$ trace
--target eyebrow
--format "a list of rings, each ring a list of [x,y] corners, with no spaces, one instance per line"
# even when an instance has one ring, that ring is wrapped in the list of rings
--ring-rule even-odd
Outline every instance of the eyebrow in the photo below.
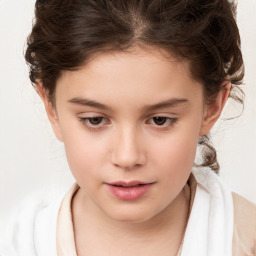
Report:
[[[96,108],[104,110],[110,110],[112,109],[108,106],[101,103],[97,102],[93,100],[84,98],[77,97],[75,98],[70,99],[72,100],[68,100],[68,102],[75,104],[87,106]]]
[[[143,110],[147,111],[151,111],[164,108],[169,108],[174,107],[178,105],[185,104],[183,103],[187,103],[189,102],[188,99],[180,98],[171,98],[173,99],[169,99],[165,101],[152,105],[147,105],[143,107]]]
[[[164,108],[169,108],[189,102],[187,99],[181,98],[174,98],[152,105],[147,105],[142,108],[143,111],[151,111]],[[103,110],[111,110],[111,107],[98,102],[93,100],[84,98],[77,97],[69,100],[67,101],[74,104],[75,104],[87,106],[97,108]]]

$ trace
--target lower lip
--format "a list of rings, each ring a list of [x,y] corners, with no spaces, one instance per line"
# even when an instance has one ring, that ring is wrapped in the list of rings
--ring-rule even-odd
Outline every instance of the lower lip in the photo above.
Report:
[[[107,185],[111,193],[117,198],[121,200],[135,200],[141,198],[150,188],[152,184],[152,183],[148,184],[144,184],[136,187],[137,186],[131,187],[126,187],[116,186],[108,184]]]

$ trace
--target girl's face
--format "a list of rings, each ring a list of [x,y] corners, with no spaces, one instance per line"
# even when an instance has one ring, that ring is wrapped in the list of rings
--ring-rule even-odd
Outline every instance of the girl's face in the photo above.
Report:
[[[199,136],[207,133],[213,124],[206,122],[207,111],[203,103],[203,92],[202,85],[191,77],[187,62],[177,62],[173,57],[166,59],[157,48],[146,51],[136,47],[132,52],[128,53],[121,52],[101,54],[78,71],[65,71],[57,82],[56,93],[56,112],[48,113],[56,135],[64,143],[67,157],[71,170],[80,187],[80,191],[85,204],[90,206],[95,211],[118,221],[135,222],[142,222],[161,214],[177,200],[189,177],[194,160]]]

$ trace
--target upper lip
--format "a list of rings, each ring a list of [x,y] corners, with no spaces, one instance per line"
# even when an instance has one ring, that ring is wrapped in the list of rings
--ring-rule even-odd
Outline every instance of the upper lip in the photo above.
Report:
[[[154,182],[150,182],[134,181],[128,181],[130,182],[122,181],[115,181],[117,182],[109,183],[107,184],[117,186],[129,187],[138,185],[151,184]]]

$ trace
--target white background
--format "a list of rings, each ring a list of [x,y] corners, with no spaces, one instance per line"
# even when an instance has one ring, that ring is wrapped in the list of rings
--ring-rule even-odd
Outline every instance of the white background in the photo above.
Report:
[[[32,87],[28,78],[28,69],[25,63],[23,55],[26,37],[31,29],[34,4],[34,0],[0,0],[0,209],[1,213],[0,228],[0,238],[5,219],[12,208],[25,196],[39,188],[57,186],[66,189],[74,182],[67,165],[62,144],[55,139],[47,120],[41,101]],[[215,127],[212,134],[221,167],[220,175],[228,186],[234,191],[256,203],[256,122],[256,31],[256,0],[240,0],[238,7],[238,24],[240,29],[246,72],[245,83],[243,87],[246,94],[245,109],[242,117],[229,121],[219,121]],[[237,105],[230,100],[224,110],[224,117],[231,117],[230,112],[239,113],[234,106]]]

